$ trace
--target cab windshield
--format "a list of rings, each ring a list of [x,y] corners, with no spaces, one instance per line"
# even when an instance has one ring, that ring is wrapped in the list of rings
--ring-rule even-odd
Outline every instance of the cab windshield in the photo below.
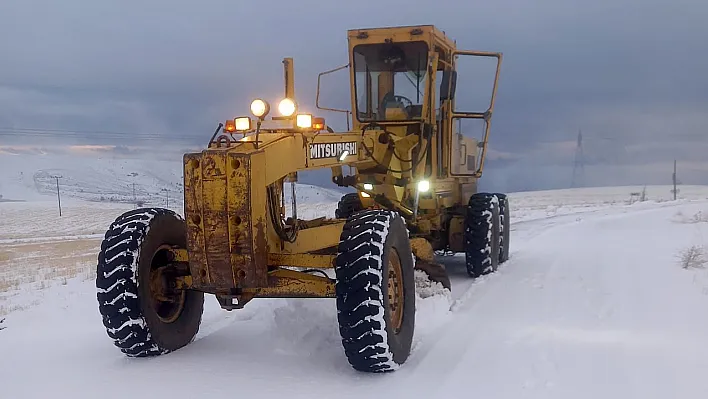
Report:
[[[422,106],[427,79],[426,72],[428,48],[426,42],[415,42],[390,43],[359,45],[354,48],[354,61],[356,104],[356,114],[359,121],[403,121],[420,119],[422,114]]]

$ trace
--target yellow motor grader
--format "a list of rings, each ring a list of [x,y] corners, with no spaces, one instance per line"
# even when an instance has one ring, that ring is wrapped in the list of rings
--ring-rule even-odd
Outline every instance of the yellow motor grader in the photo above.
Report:
[[[450,290],[450,281],[443,266],[435,261],[435,251],[465,253],[467,273],[473,278],[493,271],[509,257],[509,207],[505,194],[477,193],[477,181],[482,173],[502,57],[501,53],[457,50],[455,42],[431,25],[348,30],[349,63],[320,75],[348,68],[351,88],[351,109],[346,111],[348,132],[335,132],[322,118],[301,110],[295,98],[293,59],[284,59],[285,95],[277,104],[277,115],[268,118],[272,109],[266,98],[252,100],[250,114],[221,122],[203,151],[184,155],[184,217],[166,208],[142,208],[123,213],[108,228],[98,256],[96,287],[99,309],[109,336],[125,355],[137,357],[166,354],[192,342],[201,322],[205,293],[214,294],[223,309],[239,309],[255,298],[336,298],[337,316],[345,354],[353,369],[379,373],[399,368],[409,356],[415,324],[415,269],[419,269]],[[343,196],[334,214],[310,220],[298,219],[295,186],[298,172],[331,168],[333,184],[356,191]],[[491,57],[496,66],[489,108],[482,112],[464,112],[455,108],[456,89],[458,57]],[[464,134],[455,125],[464,118],[484,121],[481,142]],[[291,204],[285,204],[286,183],[290,185]],[[317,109],[337,111],[319,106],[319,77]]]

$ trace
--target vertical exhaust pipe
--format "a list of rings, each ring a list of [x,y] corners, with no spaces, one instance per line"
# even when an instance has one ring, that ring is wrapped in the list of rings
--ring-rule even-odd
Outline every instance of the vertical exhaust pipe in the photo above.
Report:
[[[295,101],[294,71],[294,65],[293,58],[283,58],[284,71],[285,93],[285,97]]]

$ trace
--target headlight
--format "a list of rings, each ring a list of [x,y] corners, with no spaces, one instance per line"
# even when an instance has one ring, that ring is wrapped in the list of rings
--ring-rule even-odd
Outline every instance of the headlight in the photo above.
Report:
[[[265,101],[260,99],[256,99],[252,101],[251,106],[250,106],[252,114],[258,118],[264,118],[268,113],[270,108],[268,103]]]
[[[238,117],[240,118],[235,118],[234,123],[235,121],[235,130],[238,131],[247,131],[251,129],[251,121],[249,117]]]
[[[427,180],[422,180],[418,182],[417,187],[418,191],[424,193],[429,191],[430,187],[430,182]]]
[[[365,190],[372,191],[374,188],[373,184],[367,183],[366,182],[363,186]]]
[[[279,113],[283,116],[290,116],[294,114],[296,109],[296,105],[295,105],[294,101],[288,98],[284,98],[286,99],[281,100],[278,106]]]
[[[302,129],[311,128],[312,126],[312,115],[308,114],[298,114],[296,117],[296,124],[298,128],[304,128]]]

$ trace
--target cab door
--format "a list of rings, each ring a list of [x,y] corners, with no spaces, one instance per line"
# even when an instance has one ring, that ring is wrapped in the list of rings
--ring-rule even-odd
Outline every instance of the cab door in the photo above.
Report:
[[[457,176],[480,177],[482,173],[489,135],[492,114],[494,107],[502,58],[502,54],[494,52],[466,51],[453,51],[453,70],[443,76],[440,89],[450,97],[452,107],[452,111],[447,113],[447,124],[452,130],[451,141],[448,146],[450,164],[448,166],[451,176]],[[491,84],[491,95],[488,103],[473,111],[465,110],[465,101],[472,96],[478,96],[484,93],[479,93],[475,86],[480,82],[484,83],[483,78],[479,77],[475,70],[460,70],[460,57],[482,57],[493,62],[493,82],[486,82]],[[463,77],[462,81],[464,86],[459,86],[457,80],[458,70]],[[462,106],[457,105],[461,102]]]

